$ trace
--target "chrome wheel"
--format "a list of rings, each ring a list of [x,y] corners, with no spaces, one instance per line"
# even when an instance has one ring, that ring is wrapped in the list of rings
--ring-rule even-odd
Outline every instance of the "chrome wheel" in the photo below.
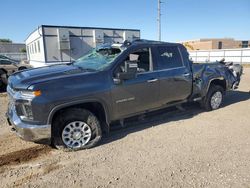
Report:
[[[85,145],[90,141],[92,132],[90,126],[84,122],[80,121],[75,121],[70,123],[65,126],[62,132],[62,139],[64,144],[68,147],[74,149],[79,148]]]
[[[220,104],[221,106],[223,95],[222,97],[222,93],[219,91],[218,91],[214,93],[211,98],[211,104],[210,102],[212,109],[216,109],[219,108]]]

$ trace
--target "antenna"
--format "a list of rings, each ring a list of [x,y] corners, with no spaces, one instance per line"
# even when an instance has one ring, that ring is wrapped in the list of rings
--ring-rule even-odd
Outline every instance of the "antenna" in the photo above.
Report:
[[[161,14],[162,16],[161,11],[161,3],[164,3],[160,0],[158,0],[158,10],[157,8],[158,12],[158,16],[157,20],[158,24],[158,40],[161,41]]]

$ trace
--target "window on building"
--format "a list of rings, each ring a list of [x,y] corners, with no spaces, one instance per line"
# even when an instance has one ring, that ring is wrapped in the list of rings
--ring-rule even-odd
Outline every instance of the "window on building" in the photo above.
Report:
[[[218,49],[222,49],[222,45],[223,45],[222,41],[219,41],[218,44]]]
[[[34,42],[35,53],[37,53],[37,45],[36,44],[38,43]]]
[[[40,41],[37,41],[38,53],[40,53]]]
[[[242,48],[248,48],[249,42],[247,41],[242,41],[242,46],[241,44]]]
[[[165,47],[158,47],[158,51],[159,55],[158,54],[159,64],[159,69],[166,69],[173,68],[182,67],[183,65],[182,59],[178,48],[177,46],[169,46]]]

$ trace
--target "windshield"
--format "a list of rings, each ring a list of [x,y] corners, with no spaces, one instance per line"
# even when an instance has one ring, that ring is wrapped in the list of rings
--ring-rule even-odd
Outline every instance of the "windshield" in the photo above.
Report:
[[[109,47],[111,48],[107,48],[99,49],[97,48],[92,50],[91,52],[75,61],[73,64],[74,65],[79,67],[83,69],[91,70],[95,71],[100,70],[102,70],[111,64],[116,57],[121,53],[121,50],[119,48],[115,48]]]

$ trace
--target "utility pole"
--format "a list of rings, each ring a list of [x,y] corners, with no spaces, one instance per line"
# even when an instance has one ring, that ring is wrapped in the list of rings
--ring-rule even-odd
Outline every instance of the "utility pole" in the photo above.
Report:
[[[158,40],[161,41],[161,5],[162,1],[160,0],[158,0],[158,19],[157,17],[158,25]]]

